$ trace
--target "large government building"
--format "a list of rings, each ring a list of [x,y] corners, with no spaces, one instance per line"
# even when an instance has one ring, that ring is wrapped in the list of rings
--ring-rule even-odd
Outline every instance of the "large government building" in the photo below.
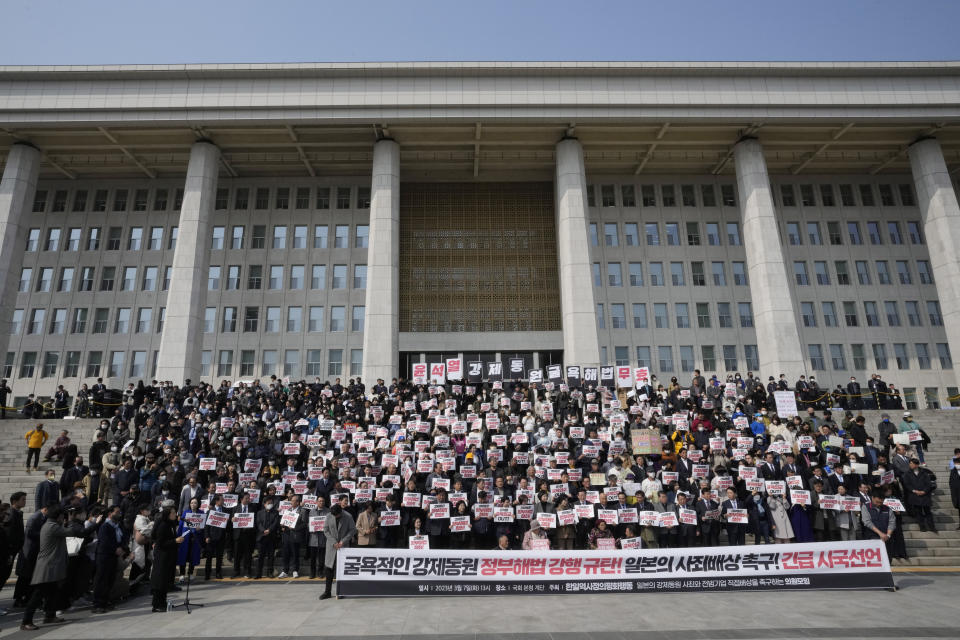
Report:
[[[529,369],[555,364],[648,366],[659,378],[688,380],[695,367],[707,374],[814,375],[823,387],[880,374],[903,389],[909,407],[945,406],[959,392],[952,354],[960,351],[960,215],[953,179],[960,168],[960,63],[366,63],[340,64],[0,67],[0,322],[2,370],[17,398],[102,379],[115,388],[131,380],[240,380],[262,376],[393,378],[420,361],[524,359]]]

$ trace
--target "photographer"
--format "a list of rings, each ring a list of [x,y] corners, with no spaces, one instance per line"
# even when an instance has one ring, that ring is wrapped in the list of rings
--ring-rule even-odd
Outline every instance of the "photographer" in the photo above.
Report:
[[[66,621],[56,616],[57,610],[63,607],[61,584],[67,577],[67,569],[68,555],[66,538],[71,537],[84,537],[95,531],[95,527],[89,527],[85,532],[81,514],[77,512],[72,515],[65,513],[57,503],[47,507],[46,518],[40,532],[38,556],[30,584],[34,588],[25,610],[20,629],[30,632],[39,628],[33,624],[33,615],[43,602],[45,615],[44,623],[57,623]],[[101,516],[95,523],[99,524],[102,520]]]

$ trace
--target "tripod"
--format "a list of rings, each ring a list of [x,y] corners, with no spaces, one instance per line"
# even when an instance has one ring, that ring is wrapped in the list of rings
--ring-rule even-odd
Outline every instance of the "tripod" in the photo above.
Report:
[[[187,573],[186,578],[186,587],[184,601],[181,603],[171,605],[171,608],[184,607],[188,615],[191,614],[191,607],[204,607],[205,605],[201,603],[191,603],[190,598],[190,587],[192,580],[192,576],[194,568],[192,564],[189,564],[190,569]],[[188,558],[190,557],[192,549],[194,535],[193,534],[194,529],[188,532],[189,538],[187,542],[188,544]]]

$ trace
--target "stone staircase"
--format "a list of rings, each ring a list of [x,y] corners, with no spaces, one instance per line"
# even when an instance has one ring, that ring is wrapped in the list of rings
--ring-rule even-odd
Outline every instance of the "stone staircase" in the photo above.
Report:
[[[960,411],[944,410],[912,411],[916,420],[932,439],[926,457],[927,467],[937,475],[939,489],[934,498],[934,513],[939,533],[922,532],[910,516],[904,514],[904,532],[910,560],[893,562],[894,566],[943,567],[960,567],[960,519],[951,502],[948,480],[947,463],[952,457],[954,447],[960,446]],[[36,484],[42,480],[44,470],[49,467],[55,467],[59,478],[61,471],[59,463],[41,464],[38,472],[25,472],[26,444],[23,435],[34,426],[35,421],[9,419],[0,421],[0,499],[7,503],[12,492],[23,490],[29,495],[25,515],[33,512],[33,497]],[[74,420],[47,420],[42,421],[54,440],[62,429],[67,429],[85,460],[99,421],[94,419]],[[876,438],[881,411],[865,411],[867,431]],[[892,420],[899,422],[902,412],[889,411]]]
[[[38,471],[27,472],[25,464],[27,452],[25,434],[33,428],[38,421],[19,419],[0,420],[0,501],[9,502],[11,493],[24,490],[27,494],[27,505],[24,510],[25,518],[34,511],[34,492],[37,484],[43,480],[45,470],[52,467],[56,470],[58,480],[62,472],[61,463],[53,461],[49,463],[42,462],[47,450],[65,428],[68,432],[72,443],[77,445],[79,454],[88,462],[87,456],[99,423],[99,419],[45,419],[41,421],[45,429],[50,435],[48,442],[41,451],[41,460]]]
[[[952,458],[954,448],[960,447],[960,410],[912,410],[913,418],[931,438],[931,444],[925,454],[926,465],[937,477],[938,490],[933,498],[933,512],[939,533],[921,532],[913,517],[903,514],[904,533],[909,559],[905,561],[893,561],[893,566],[939,567],[960,567],[960,535],[958,513],[951,503],[947,465]],[[882,411],[863,411],[868,434],[877,437]],[[902,418],[902,411],[889,410],[891,421],[898,424]]]

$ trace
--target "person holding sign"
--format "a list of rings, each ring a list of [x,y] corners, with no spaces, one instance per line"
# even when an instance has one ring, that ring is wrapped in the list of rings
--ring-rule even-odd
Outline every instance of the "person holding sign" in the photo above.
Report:
[[[732,486],[726,489],[727,498],[721,505],[721,518],[726,521],[726,530],[728,538],[728,544],[733,545],[744,545],[747,526],[747,522],[740,517],[746,510],[747,506],[744,501],[738,500],[736,491]]]
[[[187,532],[202,530],[206,515],[200,509],[200,500],[195,497],[189,500],[189,507],[182,515],[179,520],[179,525],[176,533],[177,537],[184,537],[184,542],[179,545],[177,563],[179,569],[180,581],[184,580],[186,566],[189,562],[189,571],[186,575],[192,578],[196,566],[200,564],[202,546],[197,535],[186,536]]]
[[[204,579],[210,580],[213,561],[216,560],[215,569],[215,575],[217,579],[223,579],[222,566],[227,534],[226,530],[227,524],[222,527],[208,524],[204,527],[204,537],[206,561]],[[213,495],[209,511],[226,514],[227,510],[223,506],[223,494]]]
[[[679,491],[676,495],[676,501],[674,509],[679,524],[677,533],[676,542],[676,547],[693,547],[698,546],[698,538],[700,534],[697,511],[687,504],[687,494]]]
[[[790,506],[785,495],[781,493],[777,495],[768,495],[766,501],[769,512],[769,517],[774,540],[776,544],[785,544],[790,542],[794,535],[789,513]]]
[[[335,504],[331,508],[324,525],[324,534],[326,542],[324,561],[326,572],[326,581],[324,593],[319,596],[319,600],[324,600],[332,597],[332,585],[336,570],[337,553],[341,548],[349,547],[356,535],[356,527],[352,516],[343,510],[340,504]]]
[[[289,575],[294,579],[299,578],[299,566],[301,554],[301,546],[306,537],[307,521],[306,514],[300,507],[300,495],[294,495],[290,497],[291,507],[281,515],[280,527],[283,563],[283,570],[278,577],[285,578]]]
[[[233,533],[235,547],[234,560],[234,578],[244,576],[252,579],[252,555],[256,540],[256,531],[252,525],[252,520],[254,516],[250,503],[250,497],[249,493],[244,493],[241,498],[240,503],[234,512]],[[252,526],[242,526],[249,520]]]
[[[608,527],[606,521],[598,519],[595,526],[590,532],[587,539],[589,548],[594,550],[599,548],[599,540],[603,539],[614,540],[614,536],[612,532]],[[534,522],[539,528],[539,523]]]
[[[537,540],[546,542],[546,548],[549,549],[549,541],[547,532],[543,529],[538,521],[535,518],[530,525],[530,529],[524,533],[521,547],[525,550],[533,550],[535,547],[535,541]]]

